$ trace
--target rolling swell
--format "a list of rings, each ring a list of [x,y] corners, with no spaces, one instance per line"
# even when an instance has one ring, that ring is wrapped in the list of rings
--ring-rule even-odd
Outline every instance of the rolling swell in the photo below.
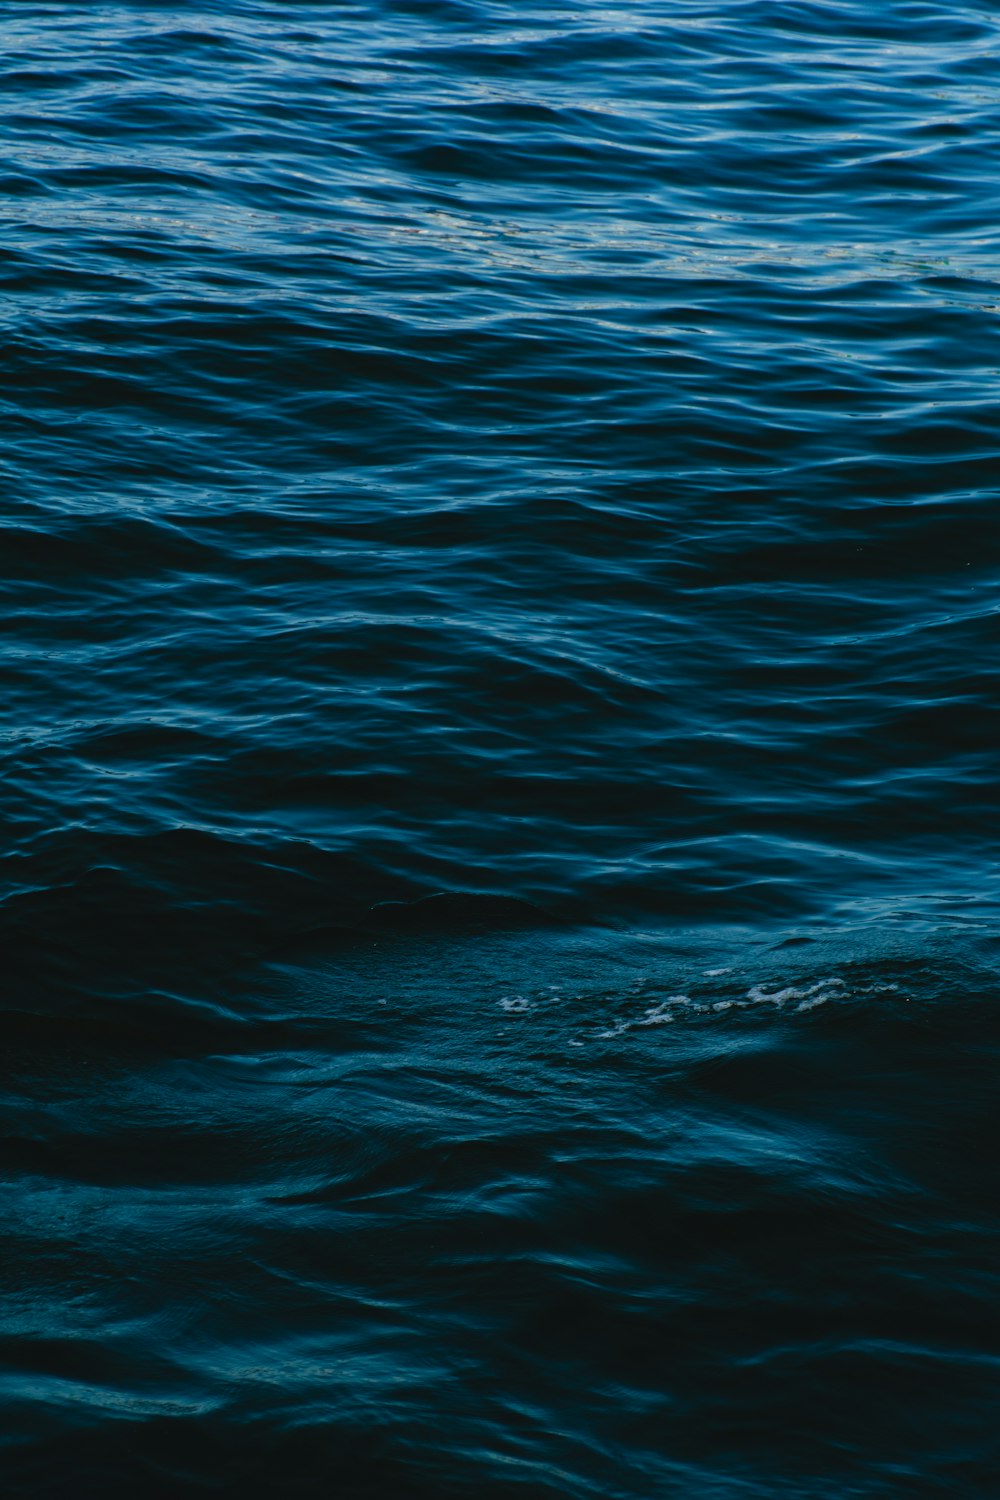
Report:
[[[4,970],[0,1159],[10,1202],[1,1378],[11,1494],[237,1493],[256,1481],[290,1494],[537,1497],[993,1495],[995,1232],[987,1142],[995,1125],[997,519],[996,20],[983,4],[748,3],[577,6],[184,0],[80,6],[22,3],[5,25],[0,506],[0,941]]]

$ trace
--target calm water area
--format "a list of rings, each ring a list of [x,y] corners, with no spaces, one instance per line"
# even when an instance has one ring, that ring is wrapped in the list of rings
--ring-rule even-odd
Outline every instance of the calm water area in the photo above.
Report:
[[[1,7],[0,246],[0,1057],[0,1492],[11,1500],[150,1500],[254,1494],[335,1500],[995,1500],[1000,1493],[1000,1230],[997,1164],[1000,1039],[1000,11],[981,0],[16,0]]]

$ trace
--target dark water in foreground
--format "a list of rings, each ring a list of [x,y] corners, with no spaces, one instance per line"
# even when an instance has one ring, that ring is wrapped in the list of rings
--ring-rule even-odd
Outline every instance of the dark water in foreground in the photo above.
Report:
[[[871,1500],[1000,1494],[997,1131],[1000,324],[1000,24],[986,1],[570,3],[22,0],[4,8],[0,621],[3,1269],[1,1489],[13,1497],[322,1496],[411,1500]]]

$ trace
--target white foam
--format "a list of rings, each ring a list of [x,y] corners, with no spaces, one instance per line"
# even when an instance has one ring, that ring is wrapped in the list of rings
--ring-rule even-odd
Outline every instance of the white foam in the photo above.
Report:
[[[657,1026],[671,1023],[676,1019],[675,1010],[668,1007],[689,1006],[693,1003],[688,995],[678,994],[668,997],[647,1009],[641,1017],[620,1021],[610,1030],[599,1033],[602,1038],[616,1037],[636,1028]]]
[[[643,1017],[634,1023],[638,1027],[648,1027],[671,1023],[675,1018],[673,1013],[665,1009],[666,1001],[663,1005],[650,1009]]]
[[[674,1023],[683,1016],[698,1017],[724,1014],[731,1011],[746,1010],[762,1005],[771,1006],[777,1009],[788,1007],[798,1012],[808,1012],[831,1001],[846,998],[849,992],[846,981],[838,976],[826,976],[814,982],[768,989],[764,983],[753,985],[744,994],[718,999],[694,999],[686,994],[673,994],[648,1006],[640,1016],[618,1018],[612,1026],[598,1033],[602,1039],[615,1039],[639,1028],[647,1028]],[[863,987],[855,993],[864,993],[869,988],[882,991],[897,988],[893,985]],[[731,971],[714,970],[712,974]]]
[[[830,977],[804,988],[793,986],[768,992],[762,985],[752,986],[747,992],[747,999],[755,1004],[769,1004],[779,1007],[793,1000],[804,1001],[812,1000],[818,1004],[839,994],[845,989],[845,981],[838,977]],[[812,1007],[799,1005],[799,1009]]]

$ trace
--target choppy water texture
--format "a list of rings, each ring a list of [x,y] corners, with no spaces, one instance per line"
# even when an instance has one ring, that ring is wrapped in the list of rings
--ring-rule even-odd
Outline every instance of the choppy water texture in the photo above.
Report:
[[[404,1500],[995,1500],[997,1368],[997,777],[1000,21],[987,0],[651,0],[647,3],[259,0],[18,1],[3,12],[0,781],[4,1054],[3,1493],[18,1497],[326,1496]]]

